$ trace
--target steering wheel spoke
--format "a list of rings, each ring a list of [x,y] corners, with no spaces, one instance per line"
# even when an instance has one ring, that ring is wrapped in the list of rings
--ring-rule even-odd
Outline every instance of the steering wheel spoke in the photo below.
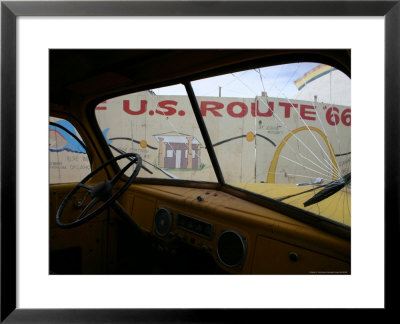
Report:
[[[139,154],[133,153],[126,153],[115,157],[106,162],[86,176],[66,197],[60,205],[56,215],[56,221],[57,225],[63,228],[71,228],[83,224],[101,213],[107,208],[112,206],[121,195],[126,191],[136,178],[142,166],[142,160]],[[90,194],[92,201],[84,208],[74,222],[64,223],[62,220],[62,215],[66,205],[80,188],[88,190],[87,194]],[[129,160],[128,164],[124,167],[110,180],[106,180],[99,182],[96,186],[91,186],[84,183],[109,165],[125,158]],[[115,193],[111,190],[115,184],[134,163],[136,165],[128,179]],[[94,207],[98,202],[102,202],[99,207]]]
[[[80,220],[85,217],[85,216],[91,208],[97,204],[101,199],[97,197],[95,197],[90,202],[84,209],[80,214],[77,219],[78,220]]]
[[[84,188],[90,191],[93,189],[93,186],[88,185],[81,182],[80,184],[79,182],[78,186],[81,188]]]

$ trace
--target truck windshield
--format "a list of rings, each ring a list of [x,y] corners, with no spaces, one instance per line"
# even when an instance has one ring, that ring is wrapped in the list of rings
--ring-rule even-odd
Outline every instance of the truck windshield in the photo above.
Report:
[[[191,83],[201,115],[204,121],[225,182],[250,193],[271,198],[311,212],[336,222],[351,226],[351,131],[350,79],[342,72],[330,66],[311,62],[302,62],[247,70],[195,81]],[[217,178],[187,94],[183,84],[125,95],[107,100],[98,105],[95,112],[99,125],[112,152],[116,155],[126,152],[140,153],[145,165],[138,177],[169,178],[198,181],[217,182]]]

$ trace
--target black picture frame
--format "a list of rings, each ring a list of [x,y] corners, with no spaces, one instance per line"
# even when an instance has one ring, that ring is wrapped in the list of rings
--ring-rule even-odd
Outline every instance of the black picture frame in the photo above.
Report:
[[[385,20],[385,152],[384,160],[385,164],[385,305],[383,311],[389,311],[397,308],[395,295],[399,286],[397,258],[398,254],[400,224],[399,219],[399,148],[400,66],[400,0],[392,1],[180,1],[71,1],[1,1],[1,8],[1,297],[1,322],[10,323],[80,323],[99,322],[103,323],[162,322],[196,323],[201,322],[238,322],[244,315],[254,319],[260,316],[265,316],[264,310],[192,309],[24,309],[16,309],[17,294],[16,289],[16,197],[17,193],[16,174],[17,157],[16,152],[16,57],[17,53],[16,46],[17,35],[16,19],[20,16],[256,16],[383,16]]]

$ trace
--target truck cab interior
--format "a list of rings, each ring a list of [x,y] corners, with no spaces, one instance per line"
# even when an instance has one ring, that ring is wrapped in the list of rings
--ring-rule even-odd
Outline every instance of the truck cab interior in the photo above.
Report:
[[[72,50],[55,49],[49,51],[50,64],[49,105],[49,242],[50,274],[211,274],[215,275],[242,274],[330,274],[351,275],[351,111],[350,96],[351,50],[195,50]]]

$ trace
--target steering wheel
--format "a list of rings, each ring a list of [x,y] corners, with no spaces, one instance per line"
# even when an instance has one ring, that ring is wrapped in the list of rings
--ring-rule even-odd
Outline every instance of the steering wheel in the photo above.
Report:
[[[128,188],[136,178],[142,165],[142,160],[139,154],[133,153],[126,153],[115,157],[106,162],[93,171],[80,182],[74,188],[65,198],[58,209],[56,216],[56,221],[57,225],[63,228],[71,228],[85,223],[102,212],[107,208],[117,203],[116,201]],[[81,187],[88,191],[85,197],[90,196],[91,200],[75,220],[68,223],[61,222],[61,218],[64,208],[73,196]],[[93,186],[84,183],[107,166],[115,162],[125,158],[129,159],[130,162],[124,167],[110,180],[104,180]],[[132,173],[128,180],[118,191],[113,194],[112,189],[125,172],[134,164],[136,164]],[[99,202],[103,203],[93,211],[89,213],[90,210]]]

